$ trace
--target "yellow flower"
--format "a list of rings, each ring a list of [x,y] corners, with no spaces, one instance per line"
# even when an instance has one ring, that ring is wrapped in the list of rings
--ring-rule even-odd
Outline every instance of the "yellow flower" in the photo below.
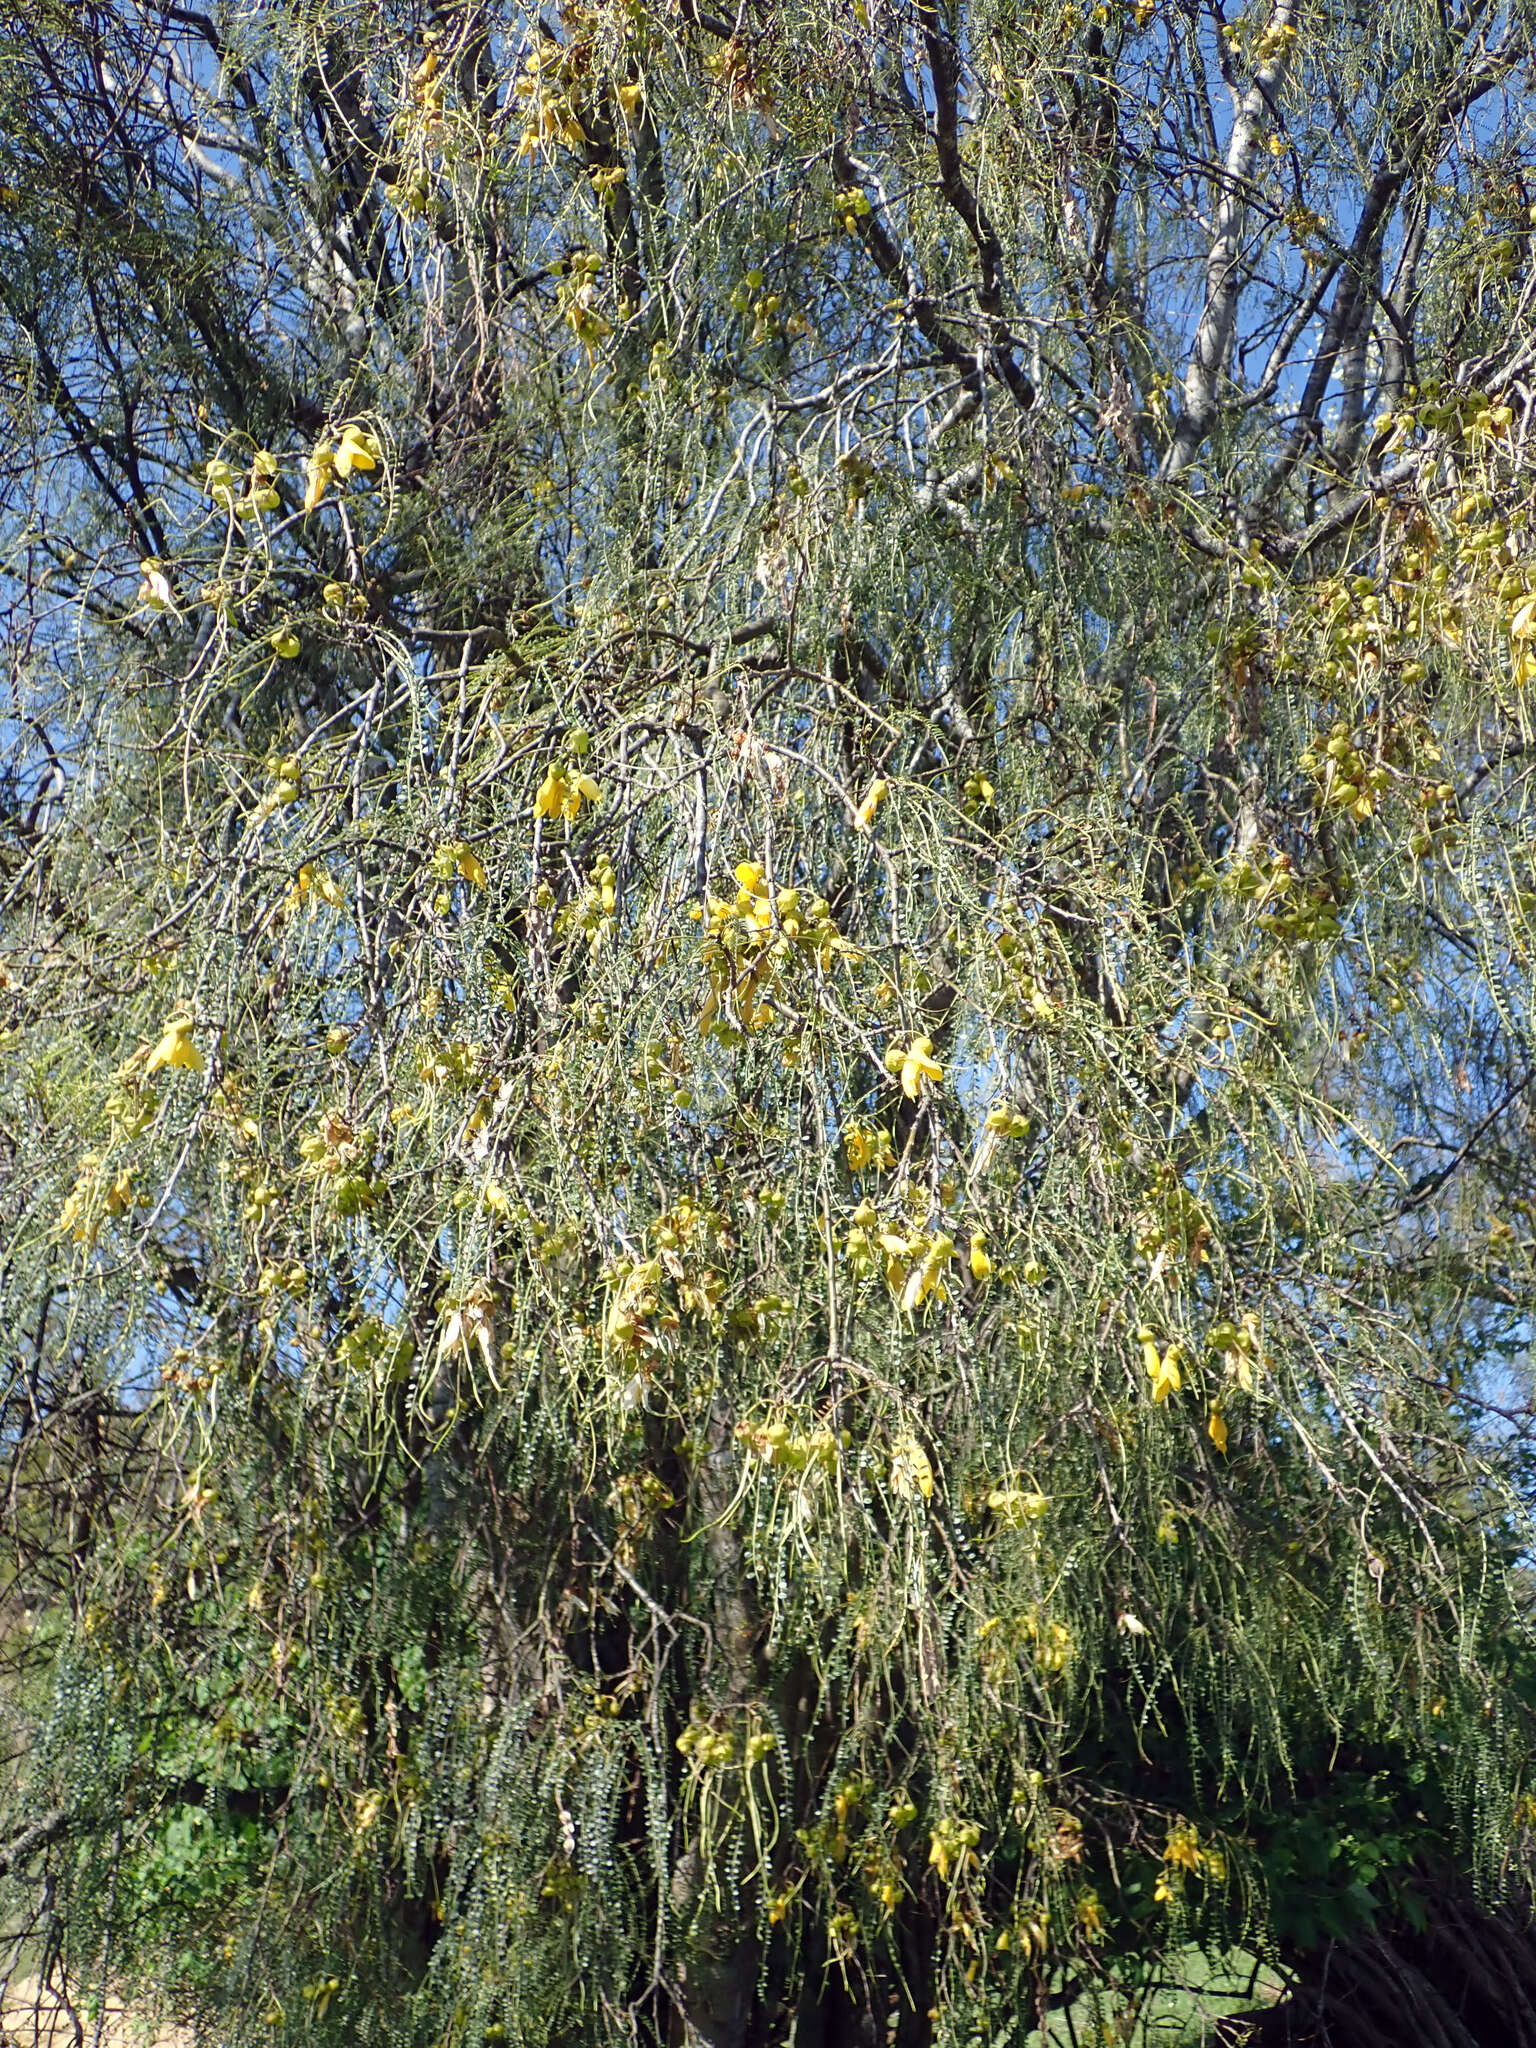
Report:
[[[206,489],[213,502],[228,509],[233,505],[236,473],[228,462],[220,458],[212,458],[205,466]]]
[[[488,1289],[478,1283],[449,1311],[439,1342],[439,1358],[452,1358],[457,1352],[471,1362],[477,1349],[487,1370],[493,1369],[495,1352],[494,1301]]]
[[[901,1299],[902,1310],[910,1313],[919,1308],[930,1294],[936,1294],[941,1301],[948,1298],[943,1283],[946,1265],[955,1255],[954,1239],[940,1232],[928,1243],[923,1257],[906,1279]],[[919,1237],[909,1245],[898,1239],[901,1250],[896,1259],[923,1249],[923,1240]],[[888,1267],[887,1276],[893,1287],[897,1284]],[[882,1244],[889,1246],[889,1240],[882,1234]]]
[[[978,1232],[971,1235],[969,1261],[972,1277],[979,1284],[984,1284],[991,1276],[993,1269],[992,1261],[986,1251],[983,1234]]]
[[[1235,1380],[1243,1393],[1252,1394],[1255,1390],[1254,1361],[1262,1362],[1257,1315],[1252,1310],[1243,1315],[1241,1327],[1225,1319],[1213,1327],[1207,1339],[1208,1348],[1225,1356],[1227,1375]]]
[[[869,831],[878,808],[888,791],[886,779],[878,778],[871,785],[869,791],[855,812],[855,823],[861,831]]]
[[[1151,1390],[1154,1403],[1162,1403],[1170,1393],[1179,1391],[1182,1385],[1180,1366],[1182,1354],[1178,1342],[1171,1343],[1161,1355],[1154,1335],[1149,1329],[1142,1329],[1138,1334],[1142,1347],[1145,1368],[1152,1382]]]
[[[1228,1429],[1219,1406],[1212,1406],[1208,1423],[1208,1434],[1218,1451],[1224,1455],[1227,1451],[1228,1437]]]
[[[282,501],[274,485],[278,470],[277,460],[269,451],[260,450],[254,456],[245,496],[236,503],[235,510],[242,517],[251,512],[269,512],[278,510]]]
[[[617,87],[617,97],[626,119],[633,119],[643,97],[643,86],[637,82],[630,82]]]
[[[298,638],[290,628],[283,628],[270,635],[270,644],[273,650],[281,659],[292,659],[301,652],[301,644]]]
[[[1165,1864],[1183,1869],[1194,1875],[1199,1875],[1206,1864],[1206,1854],[1200,1847],[1196,1831],[1186,1823],[1181,1822],[1169,1829],[1162,1858]]]
[[[992,1490],[986,1497],[986,1504],[1004,1525],[1016,1528],[1023,1527],[1028,1521],[1040,1519],[1049,1511],[1050,1501],[1043,1493],[1023,1489],[1017,1486],[1008,1486]]]
[[[871,1166],[882,1171],[889,1170],[894,1164],[894,1156],[889,1135],[885,1130],[863,1125],[854,1125],[843,1135],[848,1164],[851,1171],[860,1172]]]
[[[318,894],[324,902],[333,907],[340,907],[345,901],[344,892],[328,872],[311,862],[304,862],[299,868],[293,882],[289,884],[284,903],[285,910],[289,915],[296,911],[311,893]]]
[[[357,423],[351,423],[344,428],[333,459],[336,474],[344,478],[355,472],[369,471],[377,468],[381,453],[380,444],[373,434]]]
[[[456,868],[459,876],[477,888],[484,889],[487,884],[486,870],[476,854],[466,843],[460,843],[456,856]]]
[[[574,821],[578,814],[583,800],[595,807],[602,802],[602,794],[599,786],[591,776],[583,772],[575,775],[568,784],[563,813],[569,821]]]
[[[566,770],[552,763],[547,769],[535,797],[534,812],[535,819],[563,817],[569,822],[575,822],[584,801],[596,807],[602,800],[602,792],[593,778],[585,772]]]
[[[78,1241],[94,1244],[99,1233],[99,1225],[89,1218],[88,1211],[97,1187],[97,1176],[100,1163],[97,1154],[88,1152],[80,1160],[74,1187],[62,1206],[57,1225],[60,1233],[70,1233]]]
[[[952,1865],[962,1872],[975,1867],[978,1861],[975,1851],[981,1839],[981,1828],[974,1822],[956,1821],[946,1816],[940,1819],[931,1832],[929,1865],[938,1871],[940,1879],[947,1882]]]
[[[933,1058],[932,1039],[925,1034],[914,1038],[907,1049],[893,1048],[886,1054],[886,1065],[891,1074],[899,1076],[903,1093],[911,1100],[919,1095],[921,1083],[925,1077],[936,1084],[942,1081],[943,1069]]]
[[[140,562],[141,583],[137,595],[138,604],[152,610],[166,610],[180,616],[168,578],[156,560],[149,558]]]
[[[148,1057],[145,1068],[146,1077],[164,1068],[182,1068],[195,1072],[203,1071],[206,1063],[204,1056],[191,1037],[191,1019],[184,1013],[177,1013],[165,1022],[161,1038]]]
[[[328,438],[322,438],[305,462],[306,483],[303,510],[306,514],[314,510],[323,498],[335,475],[336,451]]]
[[[925,1501],[932,1498],[934,1479],[931,1463],[926,1453],[913,1435],[907,1434],[897,1438],[892,1447],[891,1483],[893,1492],[900,1498],[909,1499],[920,1496]]]
[[[545,817],[554,818],[560,816],[566,799],[566,786],[560,771],[552,765],[547,770],[536,793],[533,810],[535,820]]]

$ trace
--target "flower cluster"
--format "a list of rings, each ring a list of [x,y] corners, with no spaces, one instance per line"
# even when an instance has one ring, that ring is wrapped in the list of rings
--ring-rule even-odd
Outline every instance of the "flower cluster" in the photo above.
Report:
[[[709,896],[703,914],[695,907],[694,915],[708,917],[702,957],[712,985],[699,1017],[702,1033],[728,1039],[738,1030],[749,1032],[770,1023],[773,1013],[769,999],[778,969],[795,957],[810,961],[826,972],[836,955],[858,958],[858,950],[840,936],[825,898],[804,901],[803,891],[791,886],[771,892],[763,866],[756,862],[742,862],[734,869],[739,888],[732,900]]]
[[[583,803],[596,807],[602,802],[602,793],[598,784],[588,773],[575,767],[564,767],[552,763],[547,768],[535,796],[533,814],[536,820],[563,818],[568,825],[578,820]]]

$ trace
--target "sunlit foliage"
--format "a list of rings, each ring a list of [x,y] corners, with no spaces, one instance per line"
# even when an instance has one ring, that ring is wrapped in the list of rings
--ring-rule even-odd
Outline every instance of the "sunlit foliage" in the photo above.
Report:
[[[22,1962],[80,1985],[140,1981],[230,2042],[1023,2042],[1057,2004],[1130,2040],[1170,1958],[1271,1944],[1282,1959],[1406,1912],[1435,1870],[1495,1893],[1523,1880],[1533,1819],[1526,1370],[1533,1234],[1531,705],[1536,698],[1530,25],[1525,8],[1100,5],[767,0],[728,21],[684,4],[137,6],[31,8],[1,56],[0,330],[15,389],[4,436],[3,1321],[9,1873]]]

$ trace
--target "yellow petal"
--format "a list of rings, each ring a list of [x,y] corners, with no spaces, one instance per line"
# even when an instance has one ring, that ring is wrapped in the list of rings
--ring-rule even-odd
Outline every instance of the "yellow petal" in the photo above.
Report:
[[[906,1050],[895,1049],[886,1056],[887,1069],[899,1072],[903,1092],[911,1099],[918,1095],[922,1078],[926,1077],[936,1083],[942,1080],[943,1069],[932,1057],[932,1043],[928,1036],[918,1036]]]
[[[1170,1344],[1160,1358],[1157,1347],[1149,1332],[1143,1331],[1141,1337],[1145,1365],[1152,1382],[1151,1391],[1154,1402],[1160,1404],[1172,1393],[1181,1390],[1182,1378],[1180,1368],[1181,1348],[1177,1341]]]
[[[184,1016],[175,1016],[167,1021],[163,1028],[163,1035],[150,1054],[145,1067],[146,1076],[164,1068],[182,1068],[196,1072],[203,1071],[206,1063],[203,1054],[192,1040],[190,1020]]]
[[[877,810],[888,791],[888,784],[884,778],[876,778],[857,810],[854,818],[860,830],[868,830],[872,823]]]
[[[338,474],[345,478],[355,471],[368,471],[377,467],[381,452],[380,445],[375,436],[364,428],[354,423],[344,428],[335,456],[335,467]]]
[[[986,1504],[1003,1523],[1014,1528],[1022,1527],[1030,1520],[1040,1519],[1049,1511],[1050,1501],[1043,1493],[1011,1486],[992,1491],[987,1497]]]
[[[1228,1437],[1227,1426],[1219,1408],[1212,1407],[1208,1423],[1208,1434],[1218,1451],[1224,1455],[1227,1451]]]
[[[306,460],[306,486],[303,509],[306,514],[314,510],[324,496],[334,474],[335,451],[329,441],[323,439]]]
[[[934,1483],[932,1467],[927,1455],[914,1436],[909,1434],[898,1438],[893,1445],[891,1479],[893,1491],[900,1497],[909,1499],[918,1496],[925,1500],[931,1499]]]
[[[174,596],[168,579],[163,570],[155,560],[149,559],[140,563],[141,583],[138,593],[138,602],[153,609],[175,610]]]
[[[460,848],[456,862],[457,872],[465,880],[478,888],[484,889],[487,884],[486,872],[480,860],[473,850],[466,845]]]

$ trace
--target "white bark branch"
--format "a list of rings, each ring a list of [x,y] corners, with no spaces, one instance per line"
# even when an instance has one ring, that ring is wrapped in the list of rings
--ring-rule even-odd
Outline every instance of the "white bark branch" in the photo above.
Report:
[[[1185,374],[1182,412],[1163,466],[1164,477],[1175,477],[1187,468],[1216,422],[1220,381],[1229,355],[1240,295],[1240,251],[1247,206],[1246,194],[1265,116],[1283,80],[1295,27],[1296,0],[1277,0],[1261,41],[1271,52],[1255,71],[1247,91],[1237,100],[1205,268],[1205,300]]]

